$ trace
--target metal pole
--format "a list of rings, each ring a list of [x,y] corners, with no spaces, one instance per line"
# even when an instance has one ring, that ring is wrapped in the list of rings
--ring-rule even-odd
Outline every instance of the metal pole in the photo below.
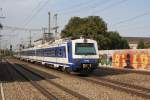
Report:
[[[29,41],[29,47],[31,47],[32,38],[31,35],[31,30],[28,32],[30,32]]]
[[[0,17],[2,19],[6,18],[7,17],[1,16]],[[1,13],[2,12],[2,8],[0,8]]]
[[[55,14],[55,24],[56,30],[55,28],[55,33],[57,33],[57,28],[58,30],[57,25],[57,18],[58,14]]]
[[[47,28],[45,27],[42,28],[43,33],[46,33]]]
[[[48,32],[48,33],[52,32],[50,31],[51,29],[51,15],[49,11],[48,13],[49,17],[49,21]]]
[[[2,61],[2,57],[1,46],[1,39],[2,35],[0,35],[0,63]],[[1,29],[0,32],[1,34]]]
[[[58,26],[57,25],[57,18],[58,14],[56,14],[54,15],[55,19],[55,28],[54,26],[55,34],[55,38],[56,40]]]

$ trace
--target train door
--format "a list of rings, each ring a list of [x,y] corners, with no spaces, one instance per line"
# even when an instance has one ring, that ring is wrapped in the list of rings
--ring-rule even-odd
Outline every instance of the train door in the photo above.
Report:
[[[68,57],[68,62],[71,63],[72,63],[72,43],[70,42],[67,43],[67,49],[68,55],[67,59]]]

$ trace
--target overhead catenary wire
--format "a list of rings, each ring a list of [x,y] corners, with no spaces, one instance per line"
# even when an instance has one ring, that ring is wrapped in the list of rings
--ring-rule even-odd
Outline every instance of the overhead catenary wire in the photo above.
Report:
[[[91,9],[95,9],[95,8],[103,6],[113,0],[103,0],[103,1],[94,5]]]
[[[92,14],[99,12],[100,12],[100,13],[113,7],[118,6],[118,5],[123,3],[129,0],[120,0],[122,1],[118,1],[111,4],[102,9],[98,9],[98,10],[92,12]]]
[[[105,4],[109,3],[109,0],[106,1],[106,0],[103,0],[103,1],[98,1],[98,2],[95,2],[88,5],[86,4],[86,6],[81,6],[81,7],[78,7],[77,11],[76,9],[74,11],[70,11],[70,12],[63,12],[59,14],[70,14],[70,13],[74,13],[74,12],[81,12],[82,11],[81,8],[83,9],[83,8],[86,8],[86,10],[87,10],[88,8],[90,8],[90,10],[93,9],[97,8],[97,6],[101,6],[102,5],[103,6]],[[121,1],[118,1],[114,3],[109,5],[102,9],[98,11],[104,11],[113,7],[116,6],[128,0],[121,0]],[[110,0],[111,1],[111,0]],[[92,4],[92,5],[91,4]],[[89,11],[89,10],[88,10]],[[87,12],[87,11],[86,11]],[[93,12],[94,13],[94,12]]]
[[[36,5],[38,6],[34,7],[31,11],[33,15],[33,11],[34,12],[40,7],[42,2],[44,1],[42,0]],[[26,19],[25,17],[24,22],[30,19],[32,15],[28,15],[30,16],[26,16]]]
[[[127,23],[127,22],[135,20],[142,17],[150,14],[150,11],[143,13],[132,17],[118,22],[111,25],[112,26],[116,26],[120,24]]]
[[[108,0],[107,1],[105,0],[102,1],[90,2],[89,3],[84,5],[85,6],[77,7],[75,8],[77,9],[73,9],[70,11],[62,12],[59,14],[67,14],[76,13],[77,12],[78,13],[82,11],[83,9],[87,9],[85,10],[90,9],[96,8],[95,5],[97,5],[99,6],[104,4],[108,2]],[[98,4],[99,4],[100,5],[98,5]],[[81,9],[82,9],[82,10],[81,11]]]
[[[73,5],[69,7],[66,7],[56,11],[58,13],[66,12],[67,10],[71,10],[84,5],[84,4],[91,3],[91,0],[89,0],[87,1]]]
[[[12,30],[16,30],[29,31],[42,31],[42,29],[38,29],[30,28],[25,28],[13,26],[3,26],[4,31],[5,30],[8,29]]]
[[[37,10],[30,18],[31,19],[27,20],[23,26],[24,27],[26,27],[33,19],[43,8],[43,6],[44,8],[46,4],[47,5],[50,0],[48,0],[38,9]]]
[[[42,0],[37,4],[37,6],[31,11],[34,12],[35,11],[35,13],[33,13],[33,15],[31,15],[31,17],[30,16],[28,16],[28,19],[26,18],[26,20],[24,20],[24,23],[22,27],[16,27],[16,26],[4,26],[3,30],[5,31],[5,30],[11,30],[11,32],[9,32],[9,33],[14,33],[15,31],[42,31],[42,29],[26,28],[26,26],[33,20],[34,17],[42,10],[43,7],[45,7],[46,4],[48,4],[48,3],[50,0],[46,0],[45,3],[42,4],[41,3],[44,2]],[[41,6],[40,5],[41,5]],[[7,33],[8,33],[8,32]]]
[[[50,0],[46,0],[44,4],[38,9],[38,6],[42,4],[41,3],[40,1],[37,6],[31,11],[33,11],[37,9],[37,10],[32,16],[31,14],[31,18],[30,16],[28,20],[27,18],[24,22],[23,26],[21,27],[27,27],[27,26],[33,19],[42,9],[49,1]],[[12,32],[14,32],[19,29],[20,30],[31,30],[33,29],[21,28],[16,27],[18,28],[14,28],[13,27]],[[34,29],[33,30],[34,32]]]

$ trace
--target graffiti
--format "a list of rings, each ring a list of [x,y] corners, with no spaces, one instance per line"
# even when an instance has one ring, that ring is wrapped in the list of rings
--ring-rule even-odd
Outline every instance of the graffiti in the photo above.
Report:
[[[105,66],[117,67],[122,68],[127,68],[142,69],[150,69],[150,49],[144,49],[142,50],[112,50],[108,52],[109,51],[105,52],[107,51],[103,51],[101,52],[100,50],[100,65]]]
[[[107,65],[111,66],[112,64],[112,57],[108,57],[108,55],[106,54],[102,55],[100,55],[100,64],[103,65]]]

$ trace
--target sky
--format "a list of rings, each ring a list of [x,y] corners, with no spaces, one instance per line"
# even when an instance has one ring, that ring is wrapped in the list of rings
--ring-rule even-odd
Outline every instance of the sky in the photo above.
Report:
[[[13,28],[4,28],[0,33],[2,35],[1,40],[1,44],[3,48],[8,48],[10,44],[14,45],[15,47],[21,43],[25,43],[25,44],[29,43],[29,39],[30,33],[28,30],[23,30],[24,28],[28,29],[41,29],[37,31],[31,31],[32,40],[36,40],[42,36],[42,30],[41,32],[42,27],[48,27],[48,12],[51,12],[51,26],[54,27],[54,14],[58,13],[58,22],[59,30],[57,31],[61,32],[61,31],[68,22],[71,17],[76,16],[82,17],[93,16],[100,16],[107,24],[108,30],[111,31],[118,31],[122,37],[150,37],[150,0],[0,0],[0,13],[0,17],[7,17],[3,19],[0,18],[0,23],[4,26],[10,26]],[[19,28],[23,28],[22,30],[18,29]]]

